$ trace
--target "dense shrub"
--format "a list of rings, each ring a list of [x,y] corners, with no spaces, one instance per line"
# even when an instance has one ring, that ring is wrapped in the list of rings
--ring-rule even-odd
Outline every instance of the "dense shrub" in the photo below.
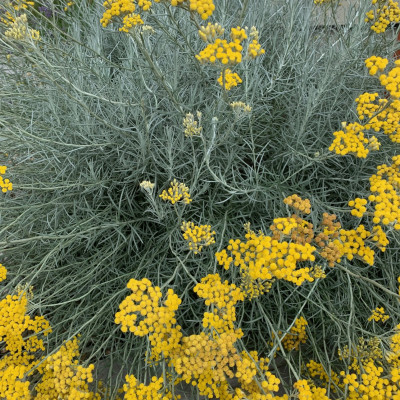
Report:
[[[363,61],[374,54],[391,59],[397,44],[387,36],[377,35],[359,17],[372,8],[370,4],[359,5],[349,11],[343,24],[336,22],[334,1],[319,8],[310,1],[215,1],[215,11],[170,6],[169,2],[154,3],[149,10],[139,12],[145,24],[129,28],[136,18],[122,21],[103,12],[109,7],[93,1],[47,3],[38,1],[24,9],[12,8],[2,16],[0,46],[2,72],[0,130],[3,147],[0,165],[5,165],[13,185],[1,205],[1,262],[8,267],[8,278],[1,289],[8,294],[17,284],[35,287],[29,310],[46,316],[54,332],[48,339],[50,349],[81,333],[82,356],[86,361],[110,360],[122,364],[139,379],[147,377],[143,355],[151,345],[122,331],[114,324],[114,316],[126,294],[126,282],[146,278],[161,289],[172,288],[183,301],[176,318],[185,336],[198,334],[205,309],[192,290],[204,277],[217,273],[246,290],[244,277],[237,268],[223,269],[215,256],[230,246],[229,240],[258,240],[280,229],[273,219],[290,217],[293,211],[284,199],[295,193],[310,200],[311,212],[300,224],[320,227],[324,213],[335,214],[342,227],[357,238],[360,221],[347,202],[370,195],[369,177],[376,173],[377,165],[390,164],[399,147],[386,136],[380,135],[381,148],[364,159],[348,155],[344,158],[328,150],[343,120],[349,124],[358,119],[354,100],[367,91],[385,93],[379,81],[370,77]],[[394,229],[389,229],[387,250],[384,254],[376,247],[374,262],[360,255],[352,260],[345,257],[332,268],[324,257],[316,260],[324,279],[308,279],[301,285],[279,278],[261,291],[267,293],[236,305],[237,319],[243,332],[242,345],[271,359],[271,367],[281,379],[288,394],[310,358],[322,363],[327,371],[352,357],[338,359],[338,348],[354,348],[362,337],[383,336],[398,323],[394,317],[398,312],[399,238]],[[220,23],[228,43],[243,34],[240,28],[249,27],[243,43],[257,53],[226,69],[213,65],[198,32],[205,19]],[[296,323],[305,317],[308,342],[285,352],[281,342],[283,332],[297,336]],[[367,321],[373,309],[383,306],[391,318],[383,325]],[[108,383],[114,390],[121,385],[121,374],[111,377]],[[290,377],[280,375],[286,368]]]

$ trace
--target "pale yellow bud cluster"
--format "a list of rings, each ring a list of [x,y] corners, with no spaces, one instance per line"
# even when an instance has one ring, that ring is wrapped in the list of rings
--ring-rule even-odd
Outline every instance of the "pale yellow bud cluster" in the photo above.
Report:
[[[10,28],[5,31],[5,36],[12,39],[22,41],[27,40],[31,38],[32,40],[36,41],[40,39],[40,35],[39,31],[35,30],[29,28],[28,24],[27,15],[23,14],[14,19],[12,23]]]
[[[205,42],[211,43],[215,41],[217,38],[222,36],[225,30],[221,25],[217,23],[213,24],[208,22],[207,26],[202,26],[198,32],[199,35],[201,39]]]
[[[140,185],[141,188],[149,192],[151,192],[153,189],[155,185],[155,184],[150,181],[145,180],[141,182]]]
[[[243,102],[240,101],[229,103],[235,113],[239,115],[238,116],[243,113],[250,113],[252,109],[251,106],[250,106]]]
[[[186,114],[185,118],[183,120],[184,133],[186,137],[200,136],[202,132],[201,120],[202,114],[198,110],[197,115],[198,121],[194,120],[194,115],[190,113]]]

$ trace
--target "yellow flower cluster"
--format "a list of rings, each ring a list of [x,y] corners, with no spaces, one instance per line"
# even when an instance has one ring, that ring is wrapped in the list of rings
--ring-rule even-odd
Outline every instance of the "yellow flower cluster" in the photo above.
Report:
[[[198,32],[198,33],[200,37],[204,42],[213,43],[215,40],[223,35],[225,30],[221,25],[217,23],[213,24],[208,22],[207,26],[202,26]]]
[[[87,367],[82,367],[79,363],[78,359],[79,355],[79,344],[78,340],[75,336],[73,339],[63,344],[57,352],[47,357],[43,363],[38,366],[38,371],[42,374],[42,378],[35,387],[37,394],[34,400],[42,400],[66,398],[73,400],[81,400],[85,399],[94,400],[100,400],[100,395],[94,393],[89,390],[88,383],[93,382],[93,375],[94,365],[91,364]]]
[[[163,389],[163,385],[164,381],[162,377],[158,378],[154,376],[151,378],[151,382],[147,385],[138,382],[134,375],[126,375],[126,382],[123,386],[123,391],[125,392],[124,399],[127,400],[145,400],[149,399],[160,400],[167,400],[172,399],[172,394],[165,389],[165,393],[162,393]],[[179,399],[180,395],[175,398]]]
[[[144,23],[140,15],[134,12],[137,11],[137,6],[141,8],[141,11],[148,11],[152,5],[152,0],[106,0],[103,4],[105,10],[100,21],[104,28],[106,27],[112,22],[116,20],[122,21],[122,27],[118,30],[128,33],[132,26],[143,25]],[[204,21],[209,17],[210,17],[215,9],[215,6],[212,0],[170,0],[170,6],[181,7],[190,12],[197,12]],[[158,4],[161,0],[153,0]],[[186,7],[182,5],[189,3]]]
[[[381,33],[385,32],[390,23],[400,23],[400,7],[398,1],[388,0],[372,0],[372,5],[378,4],[375,10],[373,9],[367,12],[366,15],[365,22],[372,22],[371,29],[372,30],[377,33]]]
[[[388,101],[384,99],[379,99],[379,104],[374,104],[374,102],[378,97],[378,93],[369,93],[367,92],[360,95],[355,101],[357,105],[357,110],[358,116],[360,120],[364,120],[366,118],[372,118],[374,114],[378,112]]]
[[[69,1],[69,3],[68,1],[65,7],[64,6],[64,11],[67,12],[75,3],[73,1]]]
[[[183,121],[184,133],[186,137],[200,136],[202,132],[201,120],[202,114],[198,110],[197,115],[198,121],[195,121],[194,116],[194,115],[190,113],[186,114],[186,115]]]
[[[227,249],[216,253],[216,258],[219,264],[228,270],[231,264],[240,268],[240,272],[242,276],[250,276],[253,281],[262,280],[270,280],[274,278],[288,280],[300,286],[306,280],[313,281],[313,279],[309,274],[310,268],[303,268],[297,269],[297,264],[303,261],[314,261],[316,256],[312,255],[316,248],[308,243],[303,245],[291,242],[274,240],[271,236],[266,236],[261,232],[258,234],[250,230],[245,235],[246,241],[244,242],[238,239],[234,240],[230,240]],[[289,232],[293,223],[289,222],[285,227],[282,222],[282,232]],[[273,220],[280,229],[280,221]]]
[[[0,282],[5,280],[7,276],[7,270],[1,263],[0,265]]]
[[[0,398],[11,399],[30,399],[30,393],[29,387],[30,383],[26,378],[29,370],[37,364],[33,353],[44,348],[43,341],[33,334],[28,340],[22,336],[32,331],[36,334],[41,333],[40,325],[39,321],[32,321],[26,314],[27,299],[25,294],[12,296],[10,295],[0,301],[0,353],[3,355],[0,358]],[[46,335],[48,332],[42,332]]]
[[[249,43],[248,48],[248,56],[253,59],[263,54],[265,54],[265,50],[261,48],[261,44],[258,41],[258,31],[256,35],[255,35],[253,30],[253,37],[257,37],[257,39],[255,38]],[[255,27],[250,28],[255,30]]]
[[[211,231],[211,225],[204,225],[196,226],[193,222],[189,221],[189,222],[184,221],[181,226],[183,233],[184,239],[188,242],[189,250],[194,252],[195,255],[201,252],[203,248],[211,245],[215,243],[215,231]]]
[[[131,13],[132,14],[125,15],[123,18],[122,23],[123,25],[119,30],[126,33],[129,33],[130,29],[135,26],[139,25],[143,25],[144,23],[140,15],[139,14]]]
[[[239,352],[235,343],[243,336],[243,332],[235,326],[235,306],[238,301],[243,301],[245,295],[234,284],[230,284],[226,281],[222,282],[219,274],[205,276],[194,289],[198,296],[204,299],[211,312],[204,312],[203,324],[204,330],[199,333],[188,336],[180,335],[175,344],[169,351],[163,353],[167,366],[172,367],[177,376],[176,381],[183,381],[197,387],[200,395],[228,400],[240,400],[245,397],[252,400],[269,400],[273,398],[284,400],[288,400],[288,396],[276,397],[272,394],[278,390],[280,382],[268,369],[268,360],[259,357],[257,352]],[[146,306],[152,298],[157,304],[161,297],[161,291],[159,287],[154,287],[146,278],[141,281],[131,280],[128,285],[133,289],[135,296],[130,295],[120,304],[120,310],[116,315],[116,323],[121,323],[126,332],[127,325],[131,326],[135,325],[136,318],[129,316],[128,312],[135,314],[142,319],[138,326],[143,322],[140,337],[144,334],[152,334],[151,326],[157,333],[159,321],[168,312],[160,313],[149,325],[148,316],[157,305]],[[153,378],[150,385],[139,384],[134,376],[126,376],[127,384],[123,386],[127,399],[132,400],[149,398],[160,399],[172,399],[169,392],[162,388],[162,379]],[[240,387],[233,390],[227,379],[237,379]],[[171,314],[169,321],[173,324],[177,323]],[[136,326],[131,331],[138,335]]]
[[[138,336],[142,336],[149,335],[149,339],[152,347],[152,358],[158,360],[161,354],[166,356],[175,351],[182,336],[180,326],[176,325],[175,312],[181,303],[181,299],[174,293],[172,289],[168,290],[167,296],[162,305],[160,305],[162,294],[159,287],[154,287],[150,281],[146,278],[140,281],[132,279],[128,282],[127,287],[133,292],[120,303],[119,310],[115,316],[115,324],[121,324],[121,330],[126,333],[128,330]]]
[[[388,63],[388,60],[384,58],[375,56],[372,56],[365,60],[365,64],[369,71],[370,75],[374,76],[376,73],[381,72],[385,69]]]
[[[215,10],[215,6],[213,2],[213,0],[189,0],[189,7],[190,11],[196,11],[200,16],[203,20],[205,20],[212,15],[213,11]]]
[[[90,365],[85,368],[78,364],[79,353],[78,348],[78,342],[76,338],[62,346],[59,351],[47,357],[41,356],[45,350],[44,342],[38,335],[47,336],[51,331],[49,323],[43,316],[36,316],[32,319],[27,313],[27,302],[34,295],[19,287],[14,295],[8,295],[0,301],[0,399],[27,400],[31,399],[40,400],[57,399],[84,400],[100,400],[100,396],[90,391],[88,385],[93,379],[92,372],[95,365]],[[34,387],[29,386],[34,383]]]
[[[369,322],[374,320],[376,322],[380,322],[378,321],[385,322],[389,319],[389,315],[385,314],[385,312],[384,307],[376,307],[372,312],[369,318],[368,319]]]
[[[392,157],[393,164],[390,166],[384,164],[377,167],[377,173],[370,177],[370,190],[372,194],[368,197],[369,202],[374,203],[374,211],[373,224],[393,225],[396,230],[400,230],[400,197],[398,193],[400,186],[400,155]]]
[[[235,65],[241,62],[242,58],[241,52],[244,47],[240,44],[240,40],[237,40],[229,42],[224,39],[217,38],[214,43],[209,43],[206,48],[196,55],[196,59],[200,61],[200,63],[205,63],[209,62],[213,64],[216,62],[220,62],[223,65]]]
[[[322,382],[323,382],[326,387],[330,386],[332,391],[336,392],[335,386],[341,387],[340,379],[338,375],[335,371],[329,371],[329,375],[326,371],[322,364],[317,362],[311,359],[306,365],[308,372],[312,378],[318,378]],[[332,387],[332,383],[334,384]]]
[[[372,337],[367,340],[362,337],[360,337],[356,346],[352,346],[351,351],[347,345],[342,349],[338,350],[339,359],[342,361],[350,360],[350,364],[349,369],[354,371],[359,374],[361,371],[360,365],[364,366],[371,362],[376,362],[380,363],[383,358],[383,354],[380,347],[381,343],[378,337]]]
[[[236,363],[237,371],[235,375],[241,387],[235,390],[235,396],[232,400],[239,400],[247,398],[251,400],[270,400],[274,399],[279,400],[288,400],[288,395],[278,396],[271,394],[279,390],[280,380],[269,371],[268,366],[269,359],[260,357],[256,351],[247,352],[243,351],[241,354],[241,359]],[[246,396],[246,392],[251,394]],[[262,390],[260,392],[260,385]],[[266,394],[261,394],[263,392]]]
[[[278,335],[283,346],[287,351],[298,350],[301,343],[306,343],[308,336],[306,332],[306,327],[308,323],[304,317],[300,317],[296,319],[294,324],[288,332],[284,334],[279,330]],[[274,336],[272,333],[272,339]]]
[[[387,354],[386,361],[393,367],[398,369],[400,366],[400,324],[398,324],[395,328],[395,334],[391,336],[389,343],[390,348],[390,352]],[[399,379],[399,372],[396,373],[397,378],[397,382]],[[393,369],[392,371],[392,376],[393,374]]]
[[[371,236],[371,233],[365,229],[364,225],[360,225],[354,230],[347,230],[341,229],[339,233],[340,235],[340,240],[336,239],[334,243],[338,248],[342,256],[346,256],[348,260],[352,260],[356,254],[361,260],[370,265],[373,265],[374,259],[374,251],[369,247],[365,245],[365,240]]]
[[[356,122],[348,124],[346,122],[342,123],[344,129],[334,133],[335,138],[329,148],[329,150],[341,155],[352,154],[364,159],[371,150],[379,150],[380,146],[378,139],[374,136],[368,138],[364,135],[368,131],[381,132],[388,136],[390,140],[396,143],[400,143],[400,132],[398,129],[400,122],[400,60],[396,60],[392,69],[386,75],[383,72],[388,63],[388,59],[372,56],[365,61],[367,67],[371,75],[379,74],[380,83],[383,88],[387,98],[379,98],[378,93],[364,93],[356,99],[357,107],[357,111],[360,121],[367,120],[363,125]]]
[[[326,388],[320,388],[316,387],[312,382],[308,382],[306,379],[296,381],[293,385],[297,392],[297,396],[298,400],[330,400],[326,395]]]
[[[206,48],[201,51],[196,57],[199,62],[203,64],[208,63],[215,64],[222,69],[218,82],[225,90],[229,90],[243,81],[238,74],[231,71],[227,66],[233,66],[239,64],[242,60],[242,52],[243,48],[242,43],[247,37],[246,30],[240,27],[232,28],[230,35],[231,41],[219,38],[225,31],[217,24],[208,24],[208,26],[200,29],[199,34],[203,41],[209,42]],[[253,59],[265,53],[258,41],[258,31],[252,26],[250,34],[251,41],[248,46],[247,57]]]
[[[364,137],[364,133],[365,127],[360,124],[355,122],[350,124],[342,123],[344,130],[337,131],[333,133],[335,138],[329,148],[330,151],[334,151],[335,153],[340,155],[353,154],[360,158],[365,158],[369,152],[368,148],[365,147],[369,142],[368,138]]]
[[[119,28],[119,30],[127,33],[134,26],[144,24],[139,14],[134,13],[136,9],[136,4],[134,0],[107,0],[102,4],[105,9],[102,17],[100,21],[103,27],[107,27],[110,23],[116,20],[122,21],[122,27]],[[152,4],[151,0],[137,0],[137,6],[139,7],[144,11],[148,11]]]
[[[380,365],[378,368],[372,360],[362,367],[364,371],[359,377],[355,373],[347,374],[343,371],[340,373],[343,378],[343,382],[346,386],[349,393],[347,400],[379,399],[397,399],[399,394],[397,387],[391,384],[389,379],[381,377],[383,369]],[[397,395],[394,398],[393,395]]]
[[[240,77],[237,73],[233,73],[230,69],[225,69],[227,70],[222,71],[220,76],[217,81],[224,89],[228,91],[235,87],[240,83],[242,83],[242,79]]]
[[[311,204],[309,199],[304,199],[304,200],[299,196],[297,194],[293,194],[293,195],[287,197],[283,200],[284,204],[286,204],[290,206],[304,214],[310,214],[311,212]]]
[[[394,67],[389,71],[387,75],[385,74],[381,74],[379,78],[381,85],[385,87],[385,88],[389,93],[392,98],[396,99],[400,98],[400,79],[399,75],[400,69],[400,60],[396,60],[395,63],[395,67]]]
[[[397,279],[397,281],[400,285],[400,275]],[[398,292],[400,296],[400,287],[399,285]]]
[[[11,353],[21,353],[25,350],[30,350],[30,342],[25,341],[24,337],[27,331],[32,331],[36,333],[41,333],[47,336],[51,331],[48,321],[41,316],[36,316],[33,320],[28,314],[26,316],[28,299],[26,293],[22,292],[14,295],[8,295],[0,301],[0,342],[5,342],[5,349]],[[44,349],[43,343],[37,346]]]
[[[162,192],[159,197],[165,201],[169,201],[173,204],[177,203],[177,202],[181,201],[185,204],[188,204],[192,202],[189,192],[189,188],[184,184],[180,183],[175,179],[170,183],[170,188]]]
[[[40,40],[40,35],[39,31],[31,29],[28,26],[27,14],[22,14],[14,19],[12,23],[10,28],[6,30],[4,34],[9,38],[16,40],[21,40],[19,41],[27,40],[30,38],[35,41]]]
[[[376,242],[376,246],[378,247],[380,251],[385,252],[386,248],[386,247],[389,243],[386,233],[382,230],[381,226],[378,225],[373,227],[372,232],[372,237],[370,237],[370,241]]]
[[[342,370],[338,376],[334,371],[330,371],[330,377],[325,371],[322,365],[311,360],[307,365],[308,370],[312,378],[317,377],[326,386],[330,387],[333,392],[336,393],[335,387],[341,388],[347,393],[346,400],[395,400],[400,398],[400,390],[398,384],[400,380],[400,323],[396,328],[396,332],[389,340],[390,351],[384,359],[380,341],[378,337],[373,337],[367,340],[360,338],[358,346],[352,346],[351,351],[346,345],[343,350],[339,350],[339,359],[343,361],[351,360],[347,372]],[[317,389],[313,383],[306,381],[302,381],[300,389],[298,384],[293,385],[298,391],[298,399],[311,399],[320,400],[325,392],[320,391],[320,397],[313,395],[313,388]],[[388,367],[389,371],[383,371]]]
[[[12,190],[12,183],[8,180],[10,179],[3,179],[2,174],[3,176],[6,172],[7,168],[6,166],[1,166],[0,164],[0,187],[3,193],[7,192]]]
[[[199,390],[200,395],[211,397],[220,397],[220,388],[221,384],[226,383],[226,377],[231,378],[235,376],[232,368],[240,358],[234,345],[238,338],[234,332],[225,332],[211,339],[205,332],[201,332],[200,335],[193,335],[182,338],[182,345],[181,352],[174,361],[174,367],[176,371],[186,383],[195,383]]]
[[[291,240],[295,243],[303,245],[307,243],[311,243],[314,236],[313,224],[310,223],[301,218],[298,215],[294,214],[290,217],[286,218],[275,218],[270,228],[272,235],[273,239],[281,241],[286,237],[290,237]]]
[[[197,295],[205,300],[205,304],[209,307],[211,306],[212,312],[205,312],[204,315],[202,324],[205,329],[215,330],[214,336],[226,332],[234,331],[234,324],[236,320],[235,308],[236,302],[244,300],[244,294],[235,284],[230,284],[226,281],[222,283],[219,274],[209,275],[202,279],[201,282],[195,286],[194,291]],[[235,331],[236,336],[241,338],[242,332],[240,331]]]
[[[348,204],[350,207],[355,207],[351,210],[351,214],[360,218],[362,217],[367,210],[367,208],[365,207],[367,203],[367,199],[357,198],[349,201]]]
[[[333,1],[331,0],[314,0],[314,3],[317,5],[327,4]]]

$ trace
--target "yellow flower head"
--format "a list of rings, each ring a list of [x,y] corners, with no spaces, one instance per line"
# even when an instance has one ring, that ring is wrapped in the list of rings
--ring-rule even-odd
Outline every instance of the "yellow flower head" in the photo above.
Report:
[[[369,323],[370,321],[381,322],[385,322],[389,319],[389,315],[385,314],[385,311],[383,307],[375,307],[377,308],[373,309],[371,314],[369,318],[368,319]]]
[[[192,200],[189,193],[189,189],[185,184],[181,183],[179,183],[175,178],[171,183],[169,188],[161,193],[159,197],[160,197],[165,201],[169,201],[173,204],[174,204],[181,201],[186,204],[189,204]]]
[[[202,225],[198,226],[191,222],[186,222],[184,221],[181,227],[183,234],[184,239],[188,242],[189,250],[193,251],[195,255],[196,254],[200,253],[203,248],[215,243],[215,231],[211,231],[211,225]]]

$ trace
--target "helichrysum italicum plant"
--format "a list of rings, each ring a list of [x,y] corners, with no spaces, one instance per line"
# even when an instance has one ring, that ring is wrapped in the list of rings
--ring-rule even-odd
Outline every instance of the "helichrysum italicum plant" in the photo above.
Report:
[[[385,73],[384,60],[370,59],[371,69],[386,87],[365,78],[361,65],[373,47],[376,54],[392,54],[388,44],[368,36],[369,25],[352,24],[339,42],[312,18],[312,1],[220,1],[216,10],[212,1],[115,1],[103,5],[88,1],[77,2],[64,14],[65,1],[58,3],[49,19],[27,8],[9,10],[15,18],[26,12],[30,29],[40,30],[41,41],[26,52],[27,43],[3,37],[0,47],[7,79],[1,80],[1,92],[7,94],[1,104],[0,135],[4,149],[9,155],[10,179],[19,186],[1,199],[1,262],[7,264],[12,281],[40,288],[35,305],[52,317],[57,340],[67,340],[80,329],[86,356],[120,358],[132,365],[130,393],[135,393],[148,361],[163,360],[161,351],[172,354],[181,345],[175,364],[207,395],[221,395],[254,398],[263,395],[259,386],[273,392],[277,387],[273,354],[260,365],[261,356],[243,351],[251,343],[262,355],[266,332],[284,331],[300,310],[309,323],[307,344],[298,355],[294,349],[284,361],[294,374],[300,375],[300,365],[313,357],[326,367],[330,359],[322,345],[333,349],[342,341],[350,342],[358,329],[380,329],[382,325],[366,323],[369,313],[379,299],[391,316],[397,310],[390,298],[399,291],[393,279],[398,276],[398,253],[392,229],[395,225],[396,162],[390,161],[396,147],[385,148],[385,140],[396,136],[397,111],[391,100],[362,93],[397,92],[396,71]],[[176,330],[159,327],[162,334],[142,341],[116,329],[108,313],[122,300],[127,276],[140,282],[145,277],[159,286],[163,294],[155,319],[166,316],[177,303],[167,306],[168,288],[185,288],[174,327],[181,326],[182,340]],[[200,307],[190,289],[217,266],[210,252],[201,252],[195,260],[188,252],[183,254],[181,221],[207,221],[221,241],[211,248],[232,258],[227,276],[253,304],[237,301],[235,314],[210,303],[206,318],[193,316]],[[387,120],[379,120],[386,135],[364,131],[365,146],[353,146],[349,154],[370,152],[368,159],[342,158],[328,151],[332,127],[353,117],[352,102],[357,97],[357,124],[364,126],[377,111],[390,110]],[[155,188],[138,185],[150,177],[166,187],[171,177],[178,177],[197,198],[187,207],[166,207]],[[183,118],[202,109],[201,136],[190,141],[184,137]],[[359,232],[348,200],[369,197],[368,179],[372,175],[373,198],[356,209],[367,208]],[[232,392],[221,378],[229,369],[243,387]],[[241,101],[252,109],[244,118],[236,118],[230,104]],[[293,193],[314,205],[309,215],[298,198],[286,205],[282,200]],[[240,238],[243,223],[249,221],[256,227],[250,238]],[[271,280],[263,280],[261,264],[273,268],[277,267]],[[149,191],[154,201],[164,212],[148,213]],[[210,293],[230,289],[209,278]],[[144,358],[145,346],[154,347],[154,359]],[[216,369],[215,359],[221,352],[228,354]],[[187,365],[194,364],[199,375],[193,378]],[[212,50],[202,61],[195,58],[208,48]],[[348,131],[355,133],[361,127],[348,123]],[[228,330],[234,315],[241,323]],[[383,221],[377,225],[368,224],[369,217]],[[226,247],[237,245],[235,258]],[[376,285],[386,284],[387,290],[376,291]],[[213,14],[213,24],[201,23]],[[210,46],[221,40],[221,50]],[[272,261],[262,256],[269,249]],[[0,34],[11,27],[11,18]],[[363,307],[368,315],[355,313]],[[269,244],[259,252],[256,246]],[[217,329],[225,335],[218,340]],[[186,203],[185,194],[177,201]],[[383,255],[376,250],[388,248]]]

